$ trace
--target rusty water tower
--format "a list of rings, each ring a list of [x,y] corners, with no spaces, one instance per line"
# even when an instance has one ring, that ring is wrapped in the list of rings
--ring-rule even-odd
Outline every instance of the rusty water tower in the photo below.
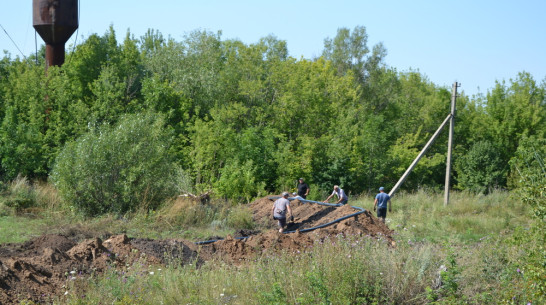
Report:
[[[46,69],[50,66],[59,66],[63,64],[65,59],[65,44],[78,27],[78,0],[33,0],[33,26],[42,38],[46,44]]]

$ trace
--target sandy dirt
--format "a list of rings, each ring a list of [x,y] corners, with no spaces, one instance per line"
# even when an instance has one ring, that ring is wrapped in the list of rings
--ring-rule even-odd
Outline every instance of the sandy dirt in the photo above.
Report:
[[[238,230],[223,240],[198,247],[193,241],[178,239],[155,240],[138,238],[129,238],[125,235],[110,235],[104,232],[94,234],[75,230],[59,235],[44,235],[22,244],[5,244],[0,246],[0,304],[14,304],[24,300],[31,300],[42,303],[48,303],[55,297],[65,292],[67,283],[74,276],[99,274],[108,268],[130,264],[137,260],[143,260],[152,265],[184,264],[193,263],[200,265],[209,260],[216,259],[236,264],[268,254],[273,254],[278,251],[299,252],[314,246],[316,241],[339,234],[377,237],[386,239],[394,244],[391,230],[372,214],[368,212],[349,218],[328,227],[305,233],[278,234],[275,222],[271,217],[272,200],[265,197],[254,201],[250,205],[255,222],[268,229],[264,232],[245,230]],[[291,206],[295,217],[294,222],[289,222],[287,230],[299,230],[317,226],[356,212],[351,206],[335,207],[327,207],[293,200]],[[237,237],[249,237],[245,239],[237,239]]]

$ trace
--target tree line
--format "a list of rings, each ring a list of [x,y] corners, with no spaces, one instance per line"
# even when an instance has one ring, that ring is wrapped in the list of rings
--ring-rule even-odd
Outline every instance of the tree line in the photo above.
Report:
[[[72,146],[72,154],[88,154],[82,141],[106,141],[100,134],[112,131],[125,120],[129,126],[138,120],[164,132],[134,132],[130,137],[143,137],[144,141],[121,145],[126,150],[151,143],[163,149],[147,150],[151,157],[156,150],[178,170],[169,171],[181,191],[196,192],[211,190],[218,196],[236,200],[249,200],[258,195],[294,188],[296,179],[303,176],[315,190],[326,190],[336,183],[352,194],[375,191],[379,186],[392,187],[450,111],[451,89],[436,85],[418,71],[400,71],[386,64],[387,49],[381,44],[368,46],[366,27],[358,26],[353,29],[340,28],[335,38],[325,38],[322,56],[313,59],[295,58],[289,55],[286,42],[270,35],[250,45],[235,39],[222,39],[221,34],[196,29],[178,41],[151,29],[138,39],[128,32],[122,43],[118,42],[112,27],[103,35],[92,34],[69,52],[63,67],[51,67],[44,73],[44,49],[35,57],[13,59],[7,53],[0,62],[0,178],[6,182],[20,175],[34,179],[47,180],[57,167],[69,171],[66,149]],[[521,72],[508,81],[499,81],[485,94],[469,97],[463,93],[458,97],[453,156],[455,188],[485,193],[495,188],[510,188],[514,170],[509,163],[522,143],[543,143],[546,129],[546,80],[538,82],[528,72]],[[439,188],[444,184],[447,134],[444,132],[405,182],[403,189]],[[72,168],[82,173],[78,179],[85,179],[85,168]],[[109,159],[111,154],[96,154],[96,158]],[[138,174],[134,174],[135,185],[142,185]],[[108,140],[112,148],[117,142]]]

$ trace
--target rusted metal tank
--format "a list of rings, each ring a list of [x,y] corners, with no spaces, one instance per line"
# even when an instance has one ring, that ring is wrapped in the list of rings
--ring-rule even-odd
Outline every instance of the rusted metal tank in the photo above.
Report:
[[[78,27],[78,0],[33,0],[33,26],[42,38],[46,44],[46,68],[53,65],[58,66],[63,65],[65,58],[65,44]]]

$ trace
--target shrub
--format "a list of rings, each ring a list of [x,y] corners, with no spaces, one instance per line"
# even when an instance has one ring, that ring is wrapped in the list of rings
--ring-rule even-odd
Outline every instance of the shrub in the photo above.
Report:
[[[490,193],[492,189],[497,188],[505,184],[505,163],[498,154],[498,149],[488,141],[482,141],[474,144],[468,152],[457,161],[455,165],[458,175],[459,187],[479,193]]]
[[[141,208],[154,208],[165,199],[175,193],[176,175],[177,169],[175,164],[168,154],[170,135],[164,128],[164,120],[160,115],[150,113],[127,115],[121,118],[119,124],[115,126],[105,126],[91,131],[73,142],[67,144],[57,158],[51,178],[59,190],[61,197],[79,211],[90,216],[110,212],[121,214]]]

